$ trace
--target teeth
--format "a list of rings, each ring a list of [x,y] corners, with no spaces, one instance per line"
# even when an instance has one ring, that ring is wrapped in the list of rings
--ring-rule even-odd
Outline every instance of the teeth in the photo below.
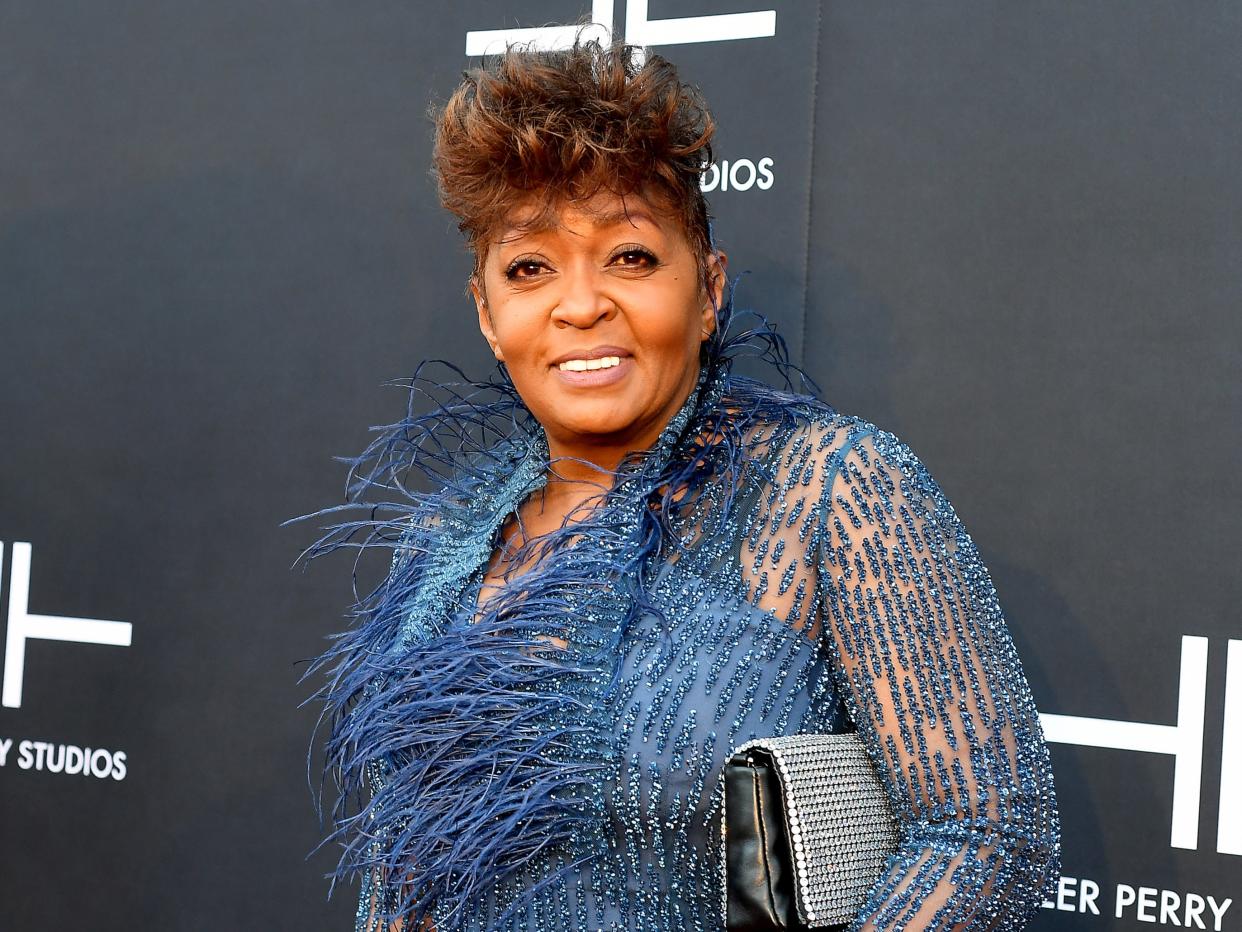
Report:
[[[608,356],[595,359],[573,359],[559,364],[558,368],[562,371],[586,371],[613,367],[620,364],[620,356]]]

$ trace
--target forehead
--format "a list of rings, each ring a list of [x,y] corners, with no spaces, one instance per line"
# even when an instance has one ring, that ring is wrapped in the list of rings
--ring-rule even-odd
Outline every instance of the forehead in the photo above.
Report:
[[[547,202],[534,198],[527,199],[510,210],[499,223],[492,243],[502,246],[530,236],[561,231],[579,233],[622,227],[634,230],[657,231],[666,236],[676,236],[682,233],[677,219],[661,206],[638,194],[620,195],[604,192],[584,201]]]

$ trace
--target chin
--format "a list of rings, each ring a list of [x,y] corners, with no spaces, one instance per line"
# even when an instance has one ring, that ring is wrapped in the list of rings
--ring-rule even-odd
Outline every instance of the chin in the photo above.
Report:
[[[602,410],[596,412],[588,411],[580,411],[571,416],[566,416],[565,406],[553,412],[554,416],[551,420],[542,422],[546,430],[551,429],[562,435],[570,434],[587,442],[596,437],[603,441],[623,434],[636,427],[638,418],[618,413],[615,408],[601,405]]]
[[[593,438],[607,440],[625,432],[634,426],[632,421],[610,420],[587,420],[570,423],[561,423],[561,429],[566,432],[574,434],[588,442]]]

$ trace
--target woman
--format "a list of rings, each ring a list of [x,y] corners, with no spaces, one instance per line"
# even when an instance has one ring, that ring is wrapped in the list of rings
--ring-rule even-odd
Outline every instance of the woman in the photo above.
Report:
[[[902,826],[902,840],[851,929],[1019,929],[1037,909],[1059,870],[1058,820],[1049,761],[1036,710],[986,568],[953,508],[915,454],[889,432],[789,387],[783,345],[764,323],[736,335],[723,253],[713,247],[698,173],[711,159],[712,121],[702,101],[658,55],[637,66],[630,48],[586,43],[552,55],[515,50],[467,76],[438,117],[435,164],[445,205],[457,216],[477,259],[470,284],[482,333],[500,365],[492,383],[461,383],[435,411],[391,425],[354,464],[351,501],[371,491],[398,500],[370,508],[368,519],[338,524],[309,551],[318,556],[369,532],[361,546],[394,547],[388,577],[353,608],[359,622],[313,665],[333,672],[322,694],[332,722],[328,763],[341,788],[332,836],[346,845],[336,876],[363,875],[358,929],[721,930],[720,772],[729,749],[752,737],[858,728]],[[734,357],[760,349],[790,390],[733,374]],[[410,488],[412,470],[434,480],[426,493]]]

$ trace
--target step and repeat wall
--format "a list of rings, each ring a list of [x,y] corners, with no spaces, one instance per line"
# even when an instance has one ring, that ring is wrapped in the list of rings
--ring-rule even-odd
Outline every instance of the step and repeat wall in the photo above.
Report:
[[[317,851],[318,760],[306,760],[317,712],[299,675],[346,622],[353,562],[344,556],[291,568],[317,529],[282,521],[343,500],[344,457],[363,449],[369,428],[404,416],[405,390],[383,383],[411,375],[421,358],[449,358],[480,377],[492,366],[464,288],[470,260],[434,197],[427,112],[489,45],[584,15],[674,61],[704,90],[721,125],[716,161],[703,179],[743,305],[767,313],[831,404],[895,432],[918,452],[957,507],[991,570],[1049,735],[1064,827],[1062,880],[1035,929],[1242,928],[1242,576],[1236,569],[1241,518],[1242,211],[1242,15],[1228,4],[1114,0],[1036,3],[633,0],[416,3],[81,3],[0,4],[0,663],[0,929],[351,929],[355,892],[323,881],[338,851]]]

